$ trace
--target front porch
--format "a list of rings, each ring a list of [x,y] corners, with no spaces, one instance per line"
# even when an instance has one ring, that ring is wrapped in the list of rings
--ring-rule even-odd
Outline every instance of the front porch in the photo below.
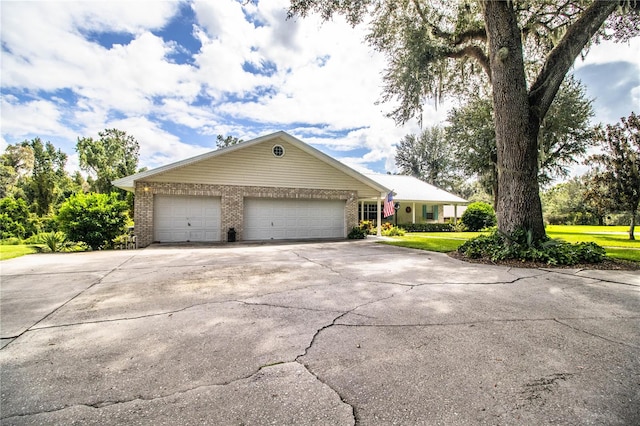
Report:
[[[450,204],[432,203],[421,201],[414,201],[396,200],[395,202],[398,207],[394,216],[391,216],[386,219],[382,217],[382,203],[377,201],[369,200],[359,200],[358,207],[358,216],[360,221],[366,220],[377,224],[379,220],[383,223],[386,222],[391,222],[398,225],[406,224],[429,223],[444,223],[448,220],[452,220],[456,224],[461,214],[458,209],[463,204]],[[446,216],[445,213],[449,213],[453,211],[453,216]]]

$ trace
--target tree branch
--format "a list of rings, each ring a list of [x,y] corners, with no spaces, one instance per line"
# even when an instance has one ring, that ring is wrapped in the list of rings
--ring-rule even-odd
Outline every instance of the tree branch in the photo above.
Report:
[[[453,50],[445,54],[447,58],[460,58],[465,56],[470,57],[477,60],[487,75],[490,82],[492,77],[489,59],[481,48],[477,46],[470,45],[457,50]]]
[[[487,42],[487,36],[485,28],[476,28],[478,29],[469,30],[460,34],[456,38],[453,42],[456,47],[464,43],[471,41],[476,41]]]
[[[443,31],[437,26],[432,24],[427,18],[424,11],[420,5],[418,0],[413,0],[412,2],[414,6],[424,25],[428,26],[434,35],[439,38],[447,40],[451,38],[452,34],[448,32]]]
[[[596,1],[588,8],[574,24],[569,27],[565,35],[555,48],[551,51],[543,67],[529,92],[529,103],[532,112],[537,118],[538,122],[542,121],[546,114],[565,76],[582,50],[608,17],[618,6],[618,2]]]

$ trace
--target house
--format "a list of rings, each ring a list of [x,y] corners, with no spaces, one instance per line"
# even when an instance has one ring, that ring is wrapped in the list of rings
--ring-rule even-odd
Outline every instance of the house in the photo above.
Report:
[[[234,237],[239,241],[262,240],[345,238],[350,230],[359,224],[359,207],[369,211],[375,206],[375,219],[380,232],[382,201],[392,188],[369,176],[356,171],[285,132],[281,131],[116,180],[112,184],[135,194],[134,217],[136,238],[139,247],[144,247],[154,242],[205,242],[228,241]],[[424,199],[411,195],[413,202],[422,203]]]
[[[401,175],[366,174],[366,176],[382,185],[391,189],[394,193],[394,201],[398,207],[396,214],[393,218],[394,223],[401,224],[430,223],[442,223],[451,219],[455,221],[460,217],[468,201],[450,193],[411,176]],[[376,204],[362,200],[359,210],[361,220],[375,220]]]

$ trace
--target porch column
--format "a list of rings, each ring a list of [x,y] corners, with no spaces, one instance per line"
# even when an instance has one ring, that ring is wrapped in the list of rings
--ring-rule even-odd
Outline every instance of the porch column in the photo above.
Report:
[[[457,210],[458,204],[454,204],[454,224],[457,224],[458,220],[457,214]]]
[[[361,200],[360,205],[360,221],[363,221],[364,219],[364,207],[365,205],[363,200]]]
[[[382,208],[382,204],[381,202],[382,198],[386,196],[386,194],[381,194],[381,195],[377,200],[377,236],[381,236],[381,231],[382,211],[381,213]]]
[[[416,206],[414,201],[412,204],[412,224],[415,224],[416,222],[416,215],[415,210]]]

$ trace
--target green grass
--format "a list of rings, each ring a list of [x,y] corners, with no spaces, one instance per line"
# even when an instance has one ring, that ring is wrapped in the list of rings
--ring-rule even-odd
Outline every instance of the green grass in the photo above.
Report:
[[[0,245],[0,261],[18,257],[25,255],[30,254],[36,253],[37,251],[33,246],[29,245]]]
[[[640,250],[636,249],[612,248],[605,248],[607,256],[612,258],[636,262],[640,262]]]
[[[557,232],[581,234],[586,233],[623,233],[628,235],[629,226],[605,226],[583,225],[547,225],[546,228],[547,232]],[[636,226],[634,234],[636,236],[640,236],[640,228]]]
[[[636,227],[634,234],[636,240],[629,240],[628,233],[628,227],[620,226],[613,227],[603,226],[572,226],[550,225],[546,227],[547,235],[551,238],[559,238],[570,243],[585,242],[594,242],[604,247],[608,247],[631,248],[640,249],[640,227]]]
[[[586,242],[594,242],[605,248],[608,256],[612,258],[640,262],[640,227],[637,227],[635,232],[636,240],[628,240],[628,226],[577,226],[549,225],[547,229],[547,235],[551,238],[558,238],[571,243]],[[383,241],[384,244],[446,253],[455,250],[468,239],[475,238],[483,233],[477,232],[441,232],[439,233],[408,233],[402,237],[396,237],[391,241]]]
[[[435,232],[433,233],[408,233],[402,237],[396,237],[391,241],[384,241],[381,243],[397,246],[439,252],[449,252],[455,250],[468,239],[474,238],[482,234],[481,232]]]

